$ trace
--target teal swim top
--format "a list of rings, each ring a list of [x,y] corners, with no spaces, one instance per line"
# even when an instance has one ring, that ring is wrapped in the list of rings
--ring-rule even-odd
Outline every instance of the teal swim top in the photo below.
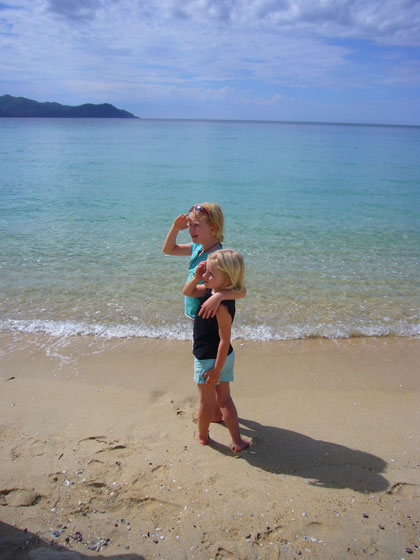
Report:
[[[209,253],[203,252],[203,248],[202,244],[197,244],[191,243],[191,247],[192,253],[191,258],[189,264],[187,282],[193,278],[196,269],[200,262],[205,261]],[[194,320],[200,305],[200,298],[184,296],[184,307],[186,316]],[[213,250],[218,250],[222,248],[221,243],[218,248]]]

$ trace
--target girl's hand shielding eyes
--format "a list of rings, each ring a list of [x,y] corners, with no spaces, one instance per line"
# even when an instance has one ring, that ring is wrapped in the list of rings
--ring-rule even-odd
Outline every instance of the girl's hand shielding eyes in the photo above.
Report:
[[[202,261],[197,267],[195,271],[195,279],[199,281],[201,280],[203,276],[206,271],[206,261]]]
[[[174,221],[174,227],[179,230],[184,230],[188,228],[189,226],[189,214],[180,214]]]

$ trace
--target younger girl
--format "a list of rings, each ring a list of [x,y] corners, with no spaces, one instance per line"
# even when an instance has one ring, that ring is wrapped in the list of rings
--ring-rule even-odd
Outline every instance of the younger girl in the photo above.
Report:
[[[194,378],[198,387],[200,400],[198,414],[198,441],[205,446],[209,440],[208,432],[216,402],[220,408],[225,422],[232,438],[232,450],[236,452],[242,451],[249,446],[249,442],[241,438],[237,412],[230,394],[230,383],[233,379],[234,352],[230,342],[232,322],[235,314],[235,301],[231,299],[222,301],[214,317],[205,320],[198,312],[194,321],[193,349],[194,359]],[[230,249],[216,251],[208,256],[206,261],[199,264],[196,269],[193,278],[186,283],[183,292],[186,296],[200,298],[201,305],[214,294],[220,294],[230,290],[233,294],[244,289],[244,262],[241,254]],[[205,285],[199,284],[203,280]]]

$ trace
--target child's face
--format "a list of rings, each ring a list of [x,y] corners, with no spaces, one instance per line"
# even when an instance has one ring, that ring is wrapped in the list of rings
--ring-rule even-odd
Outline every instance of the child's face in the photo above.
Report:
[[[209,263],[208,259],[206,262],[206,269],[203,275],[203,280],[206,288],[211,289],[215,291],[222,291],[226,283],[226,277],[224,273],[216,267],[213,262]]]
[[[189,224],[189,232],[193,242],[197,244],[203,244],[207,243],[210,239],[214,239],[214,228],[209,225],[200,212],[193,211],[190,212],[188,220]]]

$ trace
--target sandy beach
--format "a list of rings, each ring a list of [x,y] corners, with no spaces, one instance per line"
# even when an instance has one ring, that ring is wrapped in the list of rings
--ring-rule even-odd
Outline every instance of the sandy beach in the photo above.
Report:
[[[229,450],[229,433],[223,424],[211,425],[211,446],[200,446],[194,438],[197,395],[192,376],[191,342],[138,339],[107,340],[82,336],[56,340],[43,336],[3,333],[0,339],[1,362],[0,383],[0,559],[158,558],[173,559],[337,559],[358,558],[395,559],[420,558],[420,339],[405,338],[318,340],[259,343],[238,340],[234,342],[237,359],[232,393],[241,419],[242,434],[252,440],[249,450],[237,455]]]

